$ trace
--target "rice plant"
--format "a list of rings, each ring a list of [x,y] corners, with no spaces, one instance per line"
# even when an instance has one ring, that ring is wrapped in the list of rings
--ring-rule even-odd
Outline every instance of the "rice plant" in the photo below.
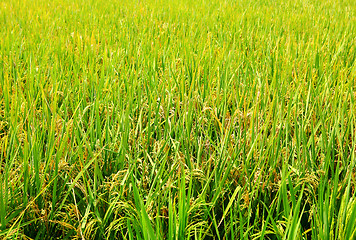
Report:
[[[279,239],[356,239],[356,131],[355,127],[356,69],[356,2],[352,0],[123,0],[0,0],[0,239]]]

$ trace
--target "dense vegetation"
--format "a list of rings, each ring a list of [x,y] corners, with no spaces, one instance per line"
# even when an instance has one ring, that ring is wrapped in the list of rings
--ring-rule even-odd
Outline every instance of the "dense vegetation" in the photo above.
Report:
[[[231,0],[220,1],[160,0],[96,0],[0,0],[0,238],[7,239],[262,239],[355,239],[356,224],[355,167],[356,133],[355,129],[356,29],[356,2],[352,0]]]

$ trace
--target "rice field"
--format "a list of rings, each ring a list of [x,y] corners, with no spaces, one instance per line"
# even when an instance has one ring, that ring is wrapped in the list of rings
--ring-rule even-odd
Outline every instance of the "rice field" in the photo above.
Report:
[[[0,239],[222,239],[356,239],[356,112],[356,0],[86,0],[0,0]]]

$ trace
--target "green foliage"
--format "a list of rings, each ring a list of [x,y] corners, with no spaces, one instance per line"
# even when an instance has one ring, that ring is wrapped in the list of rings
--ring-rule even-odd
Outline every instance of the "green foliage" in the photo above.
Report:
[[[356,25],[356,2],[351,0],[227,0],[223,1],[103,0],[52,0],[7,0],[0,3],[0,239],[284,239],[356,239],[355,161],[356,139],[355,133]]]

